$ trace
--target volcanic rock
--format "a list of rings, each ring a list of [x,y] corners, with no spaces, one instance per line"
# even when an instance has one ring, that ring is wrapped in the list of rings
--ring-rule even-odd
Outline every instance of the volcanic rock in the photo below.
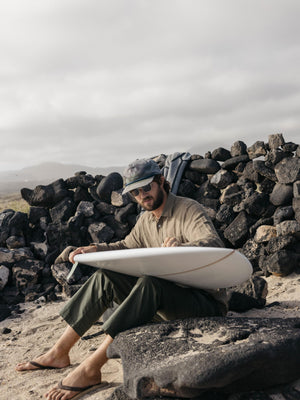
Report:
[[[180,320],[158,324],[153,324],[137,328],[118,334],[108,350],[108,357],[121,357],[124,373],[124,389],[129,397],[142,399],[150,396],[153,398],[161,396],[180,398],[195,398],[210,390],[218,389],[218,391],[227,393],[241,391],[259,390],[281,384],[291,382],[299,377],[300,363],[300,319],[220,318],[197,318]]]

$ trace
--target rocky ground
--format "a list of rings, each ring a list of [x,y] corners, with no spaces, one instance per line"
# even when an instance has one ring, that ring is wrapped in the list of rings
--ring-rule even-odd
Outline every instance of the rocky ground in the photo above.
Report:
[[[33,302],[21,304],[21,313],[17,313],[0,323],[1,336],[0,341],[0,357],[1,361],[0,368],[0,400],[26,400],[41,399],[46,391],[68,373],[69,368],[73,368],[87,355],[96,348],[103,339],[103,335],[95,336],[101,329],[101,325],[95,324],[88,333],[92,337],[87,340],[81,340],[72,350],[71,354],[72,366],[62,371],[50,370],[18,373],[13,369],[17,363],[23,360],[29,360],[47,350],[51,344],[58,338],[65,328],[65,324],[58,315],[58,311],[66,300],[61,298],[58,302],[43,304]],[[287,318],[300,316],[300,275],[295,273],[283,278],[272,276],[266,278],[268,284],[268,293],[266,306],[261,309],[253,309],[243,313],[230,312],[227,316],[242,316],[268,318]],[[97,400],[107,399],[123,381],[122,366],[120,359],[111,359],[103,370],[103,379],[109,382],[109,386],[103,390],[88,394],[81,399]],[[281,394],[275,393],[269,395],[272,400],[281,400],[286,399]],[[300,381],[295,387],[300,391]]]

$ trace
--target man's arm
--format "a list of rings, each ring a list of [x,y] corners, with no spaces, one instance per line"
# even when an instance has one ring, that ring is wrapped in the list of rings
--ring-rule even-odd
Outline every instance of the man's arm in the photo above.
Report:
[[[218,234],[210,218],[207,214],[203,206],[199,203],[195,201],[189,205],[186,209],[184,216],[181,216],[183,220],[182,231],[182,241],[181,246],[189,246],[212,247],[225,247],[225,246]]]

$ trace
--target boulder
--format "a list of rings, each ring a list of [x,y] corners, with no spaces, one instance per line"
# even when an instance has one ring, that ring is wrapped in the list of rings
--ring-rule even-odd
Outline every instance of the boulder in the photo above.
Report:
[[[264,142],[262,141],[257,141],[251,146],[247,148],[247,152],[251,160],[267,154],[266,148]]]
[[[222,147],[219,147],[212,152],[211,157],[213,160],[220,161],[225,161],[230,158],[231,158],[231,152],[226,149]]]
[[[242,284],[228,289],[229,303],[229,311],[244,312],[253,308],[263,308],[266,303],[266,298],[268,291],[268,287],[267,282],[264,278],[257,276],[253,276],[247,281]]]
[[[108,357],[121,357],[124,374],[124,389],[129,397],[135,399],[166,397],[179,398],[198,398],[206,393],[212,390],[225,393],[230,393],[240,391],[260,390],[274,386],[291,382],[299,378],[300,362],[300,319],[254,318],[197,318],[180,320],[158,324],[153,324],[132,329],[117,335],[108,349]]]
[[[88,231],[92,239],[92,242],[97,243],[106,242],[110,242],[114,235],[114,231],[106,224],[104,222],[100,222],[96,223],[97,222],[90,224],[88,228]]]
[[[270,201],[273,205],[277,206],[281,206],[290,204],[292,200],[293,196],[293,189],[292,185],[283,184],[281,183],[277,183],[274,187],[270,196]]]
[[[249,226],[249,219],[247,215],[244,211],[241,211],[229,226],[225,229],[224,233],[224,237],[235,247],[239,247],[243,245],[247,239]]]
[[[220,168],[220,166],[218,162],[212,159],[201,159],[197,160],[191,161],[189,165],[189,169],[193,171],[197,171],[204,174],[215,174]]]
[[[294,158],[285,158],[277,164],[276,164],[275,168],[275,172],[279,183],[286,184],[290,184],[300,179],[300,158],[296,157]]]
[[[98,195],[100,200],[107,202],[105,203],[110,203],[111,199],[111,194],[114,190],[118,190],[122,188],[123,186],[123,180],[122,176],[118,173],[114,172],[109,174],[103,179],[102,179],[98,186],[96,191]]]
[[[231,150],[230,152],[232,157],[235,157],[247,154],[247,145],[242,141],[237,141],[231,146]]]
[[[257,228],[254,239],[257,243],[260,243],[267,242],[273,238],[276,237],[277,231],[276,227],[267,225],[262,225]]]
[[[268,139],[268,143],[269,147],[271,150],[275,150],[281,147],[285,144],[285,141],[282,134],[280,133],[281,134],[277,134],[269,135]]]

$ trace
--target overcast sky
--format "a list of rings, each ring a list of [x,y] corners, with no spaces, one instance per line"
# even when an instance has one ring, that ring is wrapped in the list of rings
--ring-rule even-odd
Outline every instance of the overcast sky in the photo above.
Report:
[[[74,163],[95,167],[125,165],[135,159],[193,149],[201,154],[221,146],[229,149],[235,140],[244,140],[249,147],[257,140],[268,141],[268,134],[283,133],[286,140],[299,143],[300,119],[300,0],[41,0],[0,0],[0,132],[1,138],[0,171],[17,169],[47,161]]]

